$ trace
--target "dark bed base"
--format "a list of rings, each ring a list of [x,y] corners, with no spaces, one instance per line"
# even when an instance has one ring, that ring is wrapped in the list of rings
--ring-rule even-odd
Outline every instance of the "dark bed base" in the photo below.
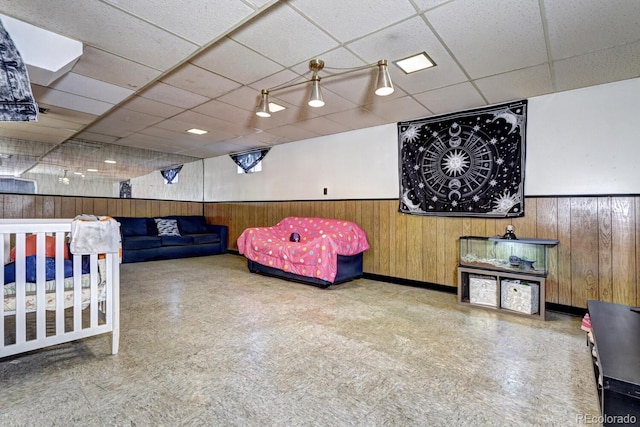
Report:
[[[359,278],[363,276],[363,253],[351,256],[346,256],[338,255],[337,263],[337,272],[335,280],[333,283],[315,278],[303,276],[283,271],[279,269],[263,265],[248,259],[248,268],[250,272],[281,278],[291,281],[307,284],[323,288],[328,288],[329,286],[342,283]]]

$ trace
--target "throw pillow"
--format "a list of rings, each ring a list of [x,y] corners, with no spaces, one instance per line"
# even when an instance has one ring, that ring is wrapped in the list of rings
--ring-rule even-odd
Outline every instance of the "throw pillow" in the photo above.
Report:
[[[181,236],[179,231],[176,219],[168,219],[154,218],[156,223],[158,231],[158,236]]]

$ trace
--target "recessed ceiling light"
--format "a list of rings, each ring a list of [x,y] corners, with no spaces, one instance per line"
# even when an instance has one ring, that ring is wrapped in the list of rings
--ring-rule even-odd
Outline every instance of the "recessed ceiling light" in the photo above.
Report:
[[[82,172],[74,172],[75,175],[83,175]]]
[[[275,112],[281,111],[287,108],[285,107],[280,105],[272,102],[270,102],[269,105],[270,112],[274,113]]]
[[[88,171],[86,172],[99,172],[97,171],[99,170],[90,168],[86,170]]]
[[[435,63],[426,53],[422,52],[422,53],[403,59],[399,60],[393,62],[407,74],[408,74],[428,68],[432,67],[436,65]]]
[[[104,163],[112,164],[116,164],[117,162],[114,160],[105,160]]]
[[[208,133],[208,131],[195,128],[193,128],[186,131],[189,133],[190,133],[198,135],[202,135]]]

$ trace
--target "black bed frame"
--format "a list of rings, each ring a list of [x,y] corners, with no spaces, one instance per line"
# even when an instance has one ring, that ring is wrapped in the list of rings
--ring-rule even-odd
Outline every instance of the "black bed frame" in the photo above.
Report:
[[[257,273],[269,276],[281,278],[291,281],[307,284],[323,288],[353,280],[363,276],[363,254],[361,253],[351,256],[347,256],[337,255],[337,272],[336,277],[333,283],[319,279],[298,275],[275,268],[263,265],[248,259],[248,268],[250,272]]]

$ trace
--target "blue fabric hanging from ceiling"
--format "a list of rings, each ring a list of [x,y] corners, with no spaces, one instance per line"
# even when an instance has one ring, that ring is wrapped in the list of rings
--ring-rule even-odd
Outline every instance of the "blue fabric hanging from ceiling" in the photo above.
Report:
[[[10,36],[0,20],[0,121],[37,121],[38,107],[32,95],[30,83],[26,67],[21,57]]]
[[[245,173],[247,173],[253,168],[266,156],[270,149],[270,146],[269,148],[238,154],[230,154],[230,156],[237,165],[244,170]]]
[[[182,165],[175,168],[163,170],[162,169],[161,173],[163,177],[167,182],[167,184],[173,184],[178,174],[181,170],[183,166],[184,165]]]

